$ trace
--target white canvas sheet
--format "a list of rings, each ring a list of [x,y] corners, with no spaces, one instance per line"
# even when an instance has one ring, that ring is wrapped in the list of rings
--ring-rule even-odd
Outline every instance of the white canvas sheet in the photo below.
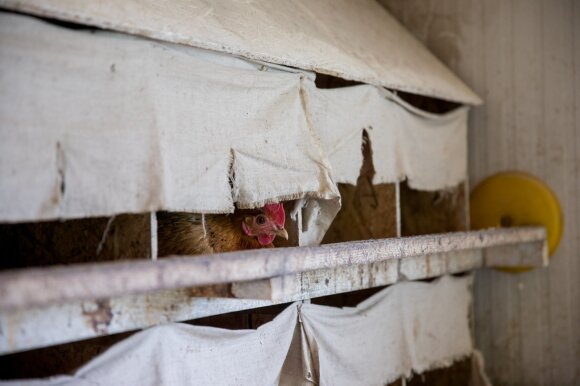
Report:
[[[268,201],[302,199],[304,225],[301,245],[318,243],[339,208],[337,182],[355,183],[361,163],[361,132],[366,128],[373,144],[376,183],[397,181],[408,177],[412,187],[433,190],[455,185],[466,178],[466,108],[440,117],[414,110],[383,89],[368,85],[328,90],[316,89],[312,73],[259,63],[189,47],[174,45],[112,33],[68,30],[28,17],[0,13],[0,168],[0,221],[32,221],[144,212],[161,209],[208,213],[232,213],[235,203],[241,207],[257,207]]]
[[[302,306],[302,319],[313,361],[318,364],[318,378],[321,385],[383,385],[402,376],[410,376],[412,371],[421,373],[429,369],[447,366],[471,353],[472,345],[468,322],[469,307],[471,299],[470,288],[471,278],[457,279],[447,276],[432,283],[409,282],[393,285],[361,303],[355,308],[340,309],[306,304]]]
[[[255,330],[231,330],[176,324],[155,327],[136,334],[119,343],[78,370],[74,375],[17,383],[24,385],[196,385],[244,385],[309,384],[308,379],[322,385],[383,385],[400,377],[444,366],[472,354],[473,350],[468,324],[472,278],[443,277],[431,283],[412,282],[393,285],[363,302],[355,308],[340,309],[309,304],[293,304],[272,321]]]
[[[300,97],[303,73],[258,70],[263,66],[206,51],[113,34],[72,31],[26,17],[3,14],[0,19],[0,87],[3,91],[0,97],[0,216],[5,222],[109,215],[122,212],[141,212],[162,209],[209,213],[233,212],[235,202],[242,207],[259,207],[266,201],[305,197],[334,200],[334,211],[338,210],[338,192],[330,176],[330,168],[306,119]]]
[[[0,5],[7,8],[149,37],[170,42],[239,55],[246,58],[320,72],[366,83],[469,104],[479,104],[482,100],[407,31],[376,0],[296,0],[278,1],[262,0],[242,1],[220,0],[101,0],[88,2],[84,0],[0,0]]]
[[[387,183],[407,179],[411,187],[422,190],[434,190],[454,186],[465,179],[467,154],[467,127],[468,107],[463,107],[443,115],[430,114],[414,108],[387,90],[365,85],[336,89],[317,89],[310,84],[308,88],[310,110],[313,117],[314,126],[319,129],[322,146],[333,168],[335,181],[343,183],[356,184],[362,162],[361,142],[362,131],[366,130],[370,138],[375,170],[374,184]]]

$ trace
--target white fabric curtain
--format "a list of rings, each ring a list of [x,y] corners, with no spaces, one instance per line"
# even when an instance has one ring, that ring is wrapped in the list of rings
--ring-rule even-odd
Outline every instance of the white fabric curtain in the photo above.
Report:
[[[447,276],[430,283],[410,282],[393,285],[376,294],[356,307],[343,309],[307,304],[292,304],[271,322],[253,330],[229,330],[180,324],[172,324],[154,327],[138,333],[117,344],[81,368],[73,375],[41,380],[19,381],[19,385],[239,385],[315,384],[326,385],[383,385],[404,376],[450,365],[454,361],[471,355],[473,351],[468,318],[471,296],[472,277],[456,278]],[[4,385],[14,384],[10,382],[0,382]]]
[[[231,213],[235,206],[256,207],[273,200],[299,199],[306,216],[321,227],[306,227],[302,245],[318,243],[340,206],[336,182],[355,183],[361,163],[361,130],[367,129],[374,149],[375,183],[394,182],[408,177],[411,186],[432,191],[459,184],[466,176],[466,107],[440,117],[416,111],[385,90],[371,85],[321,90],[314,87],[315,74],[278,66],[251,62],[223,54],[114,33],[71,30],[25,16],[4,13],[0,15],[0,190],[0,222],[34,221],[145,212],[162,209],[207,213]]]
[[[307,87],[309,95],[308,101],[314,125],[320,134],[323,149],[333,167],[334,177],[337,182],[355,184],[358,177],[362,161],[361,144],[362,131],[366,130],[370,138],[375,170],[374,183],[390,183],[407,178],[410,186],[422,190],[436,190],[454,186],[466,178],[467,140],[466,135],[468,108],[462,107],[443,115],[430,114],[411,106],[387,90],[367,85],[363,85],[334,89],[318,89],[310,82]]]

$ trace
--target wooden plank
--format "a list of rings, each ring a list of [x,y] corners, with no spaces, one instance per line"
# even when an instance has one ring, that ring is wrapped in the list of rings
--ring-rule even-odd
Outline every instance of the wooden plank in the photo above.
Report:
[[[401,188],[400,187],[401,183],[397,182],[395,186],[396,188],[396,234],[397,238],[402,236],[401,214],[401,201],[400,192]]]
[[[487,248],[483,251],[484,265],[492,267],[510,266],[521,267],[525,267],[528,263],[531,267],[538,266],[537,256],[541,256],[540,266],[547,266],[549,262],[548,257],[548,252],[546,243],[540,241],[538,242],[532,242],[518,245],[518,248],[508,245],[504,245]]]
[[[6,331],[5,339],[9,347],[14,347],[19,338],[14,336],[15,330],[23,332],[27,339],[17,349],[25,349],[107,334],[125,331],[171,320],[184,320],[247,308],[264,307],[272,302],[230,302],[226,299],[214,299],[213,303],[203,303],[206,307],[194,307],[192,295],[193,291],[172,291],[161,294],[144,295],[127,300],[89,301],[67,306],[57,306],[47,309],[2,313],[3,331]],[[412,268],[411,264],[399,265],[395,259],[374,263],[368,269],[363,265],[352,267],[339,267],[332,270],[325,270],[306,273],[301,277],[300,286],[290,294],[281,290],[290,287],[283,280],[288,280],[289,276],[281,278],[276,301],[289,301],[349,291],[394,283],[401,278],[415,279],[429,277],[444,273],[441,269],[433,271],[429,268],[429,264],[421,266],[425,272],[421,273],[421,268]],[[55,321],[55,331],[47,331],[34,324],[46,323],[46,320]],[[479,262],[472,260],[470,265],[463,265],[449,271],[467,270],[481,265],[481,258]],[[67,324],[69,330],[61,331],[59,319],[77,322]],[[29,331],[36,331],[49,336],[42,339]],[[124,315],[129,321],[117,318],[116,313]],[[193,307],[195,311],[183,313]],[[198,299],[204,302],[210,302],[206,299]],[[462,255],[468,256],[471,250]]]
[[[253,282],[245,283],[233,283],[232,292],[239,298],[268,299],[278,303],[295,301],[353,291],[396,283],[399,279],[399,264],[397,259],[392,259],[368,264],[361,264],[350,266],[341,266],[329,269],[318,270]]]
[[[18,309],[4,309],[0,311],[0,353],[8,353],[133,330],[162,323],[188,320],[237,311],[259,308],[271,305],[382,286],[408,280],[417,280],[472,270],[495,262],[483,258],[487,250],[477,248],[447,251],[447,252],[388,259],[369,263],[323,269],[296,275],[287,275],[270,280],[263,280],[263,294],[273,299],[251,300],[224,298],[200,298],[195,288],[159,291],[143,294],[125,295],[101,299],[69,301],[63,304],[54,304]],[[509,244],[501,248],[511,248],[514,254],[522,247],[527,250],[528,245],[536,246],[538,241],[533,240],[522,243]],[[542,262],[544,249],[534,248],[536,261]],[[528,229],[526,237],[542,235],[535,229]],[[486,240],[485,236],[478,234],[477,239]],[[486,245],[494,245],[487,240]]]
[[[177,257],[153,261],[116,262],[6,271],[0,273],[0,310],[28,307],[84,299],[99,299],[150,291],[254,280],[349,265],[366,264],[393,259],[463,250],[486,248],[501,245],[545,240],[544,228],[522,227],[506,229],[494,229],[472,232],[464,232],[322,245],[317,247],[281,248],[242,251],[194,257]]]
[[[361,264],[314,271],[296,275],[289,275],[273,280],[262,280],[264,292],[274,299],[250,300],[223,298],[200,298],[197,291],[192,288],[116,297],[102,300],[73,301],[65,304],[57,304],[25,309],[7,310],[0,312],[0,354],[8,353],[133,330],[162,323],[188,320],[237,311],[259,308],[279,303],[283,303],[383,286],[402,281],[427,279],[446,274],[462,273],[485,265],[485,249],[469,249],[458,251],[388,260],[367,264]],[[534,241],[529,243],[508,245],[515,252],[523,246],[538,244]],[[540,262],[542,256],[535,256]],[[271,288],[273,284],[279,286]]]
[[[151,212],[150,215],[150,256],[152,260],[157,260],[158,256],[158,227],[157,216],[156,212]]]
[[[80,301],[46,307],[39,307],[0,313],[0,353],[3,354],[118,333],[169,322],[182,321],[273,305],[272,301],[258,300],[224,299],[213,299],[192,297],[189,289],[162,291],[150,294],[126,296],[94,301]]]
[[[191,219],[185,220],[192,216],[201,223],[222,220],[228,221],[229,215],[213,214],[215,215],[199,215],[183,212],[185,213],[165,213],[160,219],[161,228],[165,227],[165,230],[158,233],[157,240],[159,243],[160,259],[173,255],[201,254],[202,252],[195,249],[190,243],[191,239],[187,234],[182,232],[182,237],[174,238],[174,233],[176,229],[176,224],[180,224],[182,231],[186,229],[186,225]],[[288,236],[286,240],[278,236],[273,242],[274,247],[294,247],[299,246],[299,237],[301,233],[302,220],[301,213],[293,220],[291,213],[297,201],[292,200],[283,202],[285,213],[285,226]],[[235,297],[232,293],[230,283],[205,286],[199,286],[194,289],[199,297],[214,297],[222,298]],[[257,288],[247,288],[244,292],[263,292],[263,285],[267,285],[267,283],[261,283],[249,284],[240,283],[238,287],[248,286]],[[209,232],[207,242],[211,244],[210,237],[217,237]],[[185,224],[180,222],[186,220]]]

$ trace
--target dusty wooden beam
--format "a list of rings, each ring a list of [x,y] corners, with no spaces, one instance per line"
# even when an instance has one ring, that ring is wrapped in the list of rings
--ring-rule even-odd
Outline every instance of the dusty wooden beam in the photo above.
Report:
[[[234,292],[248,299],[199,298],[191,288],[161,290],[140,294],[127,294],[100,299],[76,300],[17,309],[0,309],[0,354],[15,352],[138,329],[162,323],[188,320],[237,311],[253,309],[270,305],[387,285],[409,280],[417,280],[467,271],[486,266],[517,264],[538,266],[545,264],[545,239],[535,240],[544,233],[536,230],[522,233],[508,230],[506,237],[490,239],[489,232],[479,233],[483,247],[459,249],[447,252],[422,254],[398,258],[405,250],[399,251],[395,257],[358,264],[336,266],[286,275],[250,282],[234,283]],[[382,243],[370,243],[381,253]],[[319,264],[328,265],[333,264],[330,260]],[[442,249],[446,244],[442,241]]]
[[[547,243],[543,241],[533,241],[535,242],[522,243],[518,244],[516,249],[510,245],[500,245],[487,248],[483,250],[484,265],[490,267],[504,267],[508,266],[517,267],[528,267],[544,266],[548,265],[548,256]],[[539,261],[530,260],[534,257],[537,257]]]
[[[473,249],[399,259],[393,259],[367,264],[325,269],[252,282],[233,284],[241,291],[253,291],[245,294],[247,298],[270,296],[271,300],[241,299],[200,298],[190,289],[166,290],[143,294],[129,295],[99,300],[77,301],[40,307],[0,312],[0,355],[139,329],[162,323],[184,321],[237,311],[254,309],[281,303],[285,303],[397,283],[403,281],[425,279],[447,274],[460,273],[484,266],[484,249]],[[537,242],[506,245],[515,252],[522,246],[534,246]],[[535,259],[540,262],[536,249]]]
[[[406,257],[402,259],[390,259],[367,264],[360,264],[306,272],[250,282],[237,282],[232,285],[232,292],[237,298],[252,299],[267,299],[276,302],[284,302],[300,300],[375,287],[393,284],[401,281],[426,279],[448,274],[460,273],[484,267],[503,267],[507,266],[526,267],[539,267],[547,265],[547,254],[545,241],[532,241],[477,249],[458,250],[449,252]]]
[[[189,288],[123,296],[106,299],[81,301],[0,312],[0,355],[15,352],[139,329],[163,323],[189,320],[237,311],[254,309],[281,303],[285,303],[397,283],[403,281],[425,279],[447,274],[459,273],[482,267],[484,263],[482,248],[398,259],[393,259],[367,264],[340,267],[306,272],[252,282],[234,283],[235,291],[247,299],[223,298],[200,298]],[[517,249],[524,244],[507,245],[508,248]]]
[[[545,229],[534,227],[516,228],[454,233],[332,244],[313,247],[265,249],[192,257],[176,257],[154,261],[138,261],[75,265],[71,266],[7,271],[0,273],[0,311],[67,302],[74,300],[92,300],[160,290],[262,279],[350,265],[368,264],[387,260],[473,249],[479,249],[534,241],[545,242]]]
[[[464,272],[483,267],[482,249],[472,249],[436,254],[385,260],[367,264],[360,264],[306,272],[250,282],[242,282],[234,283],[232,287],[233,294],[239,298],[250,299],[267,299],[277,303],[301,300],[388,285],[403,281],[427,279],[447,274],[452,274]]]
[[[255,300],[208,298],[193,297],[189,288],[179,290],[168,290],[145,294],[123,296],[109,299],[81,301],[4,312],[0,312],[0,355],[39,348],[134,330],[164,323],[189,320],[272,305],[273,302],[265,300]]]

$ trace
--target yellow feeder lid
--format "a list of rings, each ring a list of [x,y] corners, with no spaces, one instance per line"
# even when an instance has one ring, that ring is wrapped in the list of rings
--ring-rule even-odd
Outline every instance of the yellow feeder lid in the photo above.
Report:
[[[526,226],[533,225],[545,226],[547,231],[547,240],[550,256],[555,252],[562,236],[563,228],[563,217],[560,205],[557,198],[550,188],[540,180],[533,176],[522,172],[502,172],[487,178],[478,185],[472,192],[470,196],[471,227],[475,230],[496,227]],[[512,272],[522,272],[532,269],[532,267],[506,267],[501,270]]]

